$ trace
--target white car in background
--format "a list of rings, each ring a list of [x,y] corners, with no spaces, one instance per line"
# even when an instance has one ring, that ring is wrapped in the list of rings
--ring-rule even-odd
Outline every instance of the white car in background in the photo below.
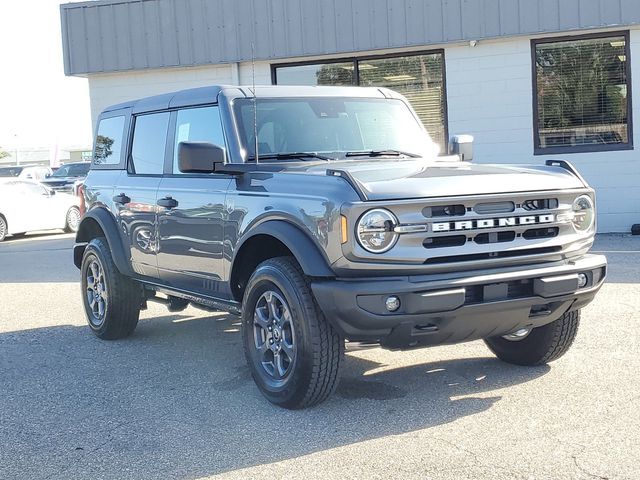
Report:
[[[52,175],[52,171],[49,167],[41,166],[5,166],[0,168],[0,182],[4,183],[4,182],[12,180],[24,180],[41,181]]]
[[[79,197],[63,193],[58,193],[36,182],[17,180],[12,180],[0,183],[0,242],[10,235],[15,236],[20,236],[32,231],[62,229],[68,232],[76,232],[81,218]]]

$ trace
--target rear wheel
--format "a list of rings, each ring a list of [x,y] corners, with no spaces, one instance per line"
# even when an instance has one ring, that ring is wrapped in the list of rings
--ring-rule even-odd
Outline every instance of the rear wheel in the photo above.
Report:
[[[559,358],[566,353],[572,344],[576,336],[580,320],[580,310],[567,312],[557,320],[546,325],[527,331],[520,331],[510,335],[485,339],[485,342],[489,348],[497,357],[506,362],[519,365],[530,366],[546,364]]]
[[[80,224],[81,216],[79,208],[74,206],[67,211],[64,231],[68,233],[73,233],[77,232]]]
[[[326,319],[316,303],[307,280],[296,261],[290,257],[279,257],[261,263],[251,277],[246,288],[243,301],[242,327],[245,355],[255,381],[262,394],[271,402],[280,406],[293,409],[307,407],[320,403],[330,396],[337,386],[341,359],[344,351],[344,342]]]
[[[81,272],[83,303],[90,328],[99,338],[110,340],[126,337],[134,331],[138,321],[142,300],[142,288],[138,283],[123,275],[117,270],[108,245],[105,239],[101,237],[92,240],[86,247],[81,267]]]
[[[8,233],[8,227],[7,223],[5,219],[1,214],[0,216],[0,242],[4,241]]]

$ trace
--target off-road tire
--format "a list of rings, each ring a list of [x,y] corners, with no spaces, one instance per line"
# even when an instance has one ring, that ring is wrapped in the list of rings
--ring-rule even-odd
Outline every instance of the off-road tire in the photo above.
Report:
[[[344,353],[344,341],[327,320],[316,302],[307,279],[297,262],[291,257],[277,257],[263,262],[257,267],[249,280],[244,293],[242,315],[242,333],[245,356],[255,382],[262,394],[272,403],[288,409],[298,409],[313,406],[325,400],[334,392],[339,380],[339,369]],[[276,379],[265,370],[261,363],[261,355],[254,336],[254,315],[260,299],[268,292],[273,292],[285,300],[295,332],[296,350],[295,359],[291,364],[291,369],[282,379]]]
[[[80,220],[80,209],[75,206],[71,206],[67,212],[65,218],[65,224],[64,231],[67,233],[75,233],[78,231]],[[77,215],[77,224],[73,224],[73,220],[69,217],[72,215]]]
[[[500,359],[506,362],[519,365],[530,366],[542,365],[558,359],[568,351],[576,336],[580,320],[580,309],[566,313],[558,319],[548,324],[534,329],[525,337],[521,340],[511,341],[501,337],[485,338],[485,342],[491,351]]]
[[[81,268],[81,279],[83,304],[89,325],[94,334],[103,340],[114,340],[129,336],[137,326],[142,302],[142,288],[138,283],[123,275],[119,272],[114,262],[107,241],[103,236],[90,241],[84,252]],[[95,315],[88,298],[88,271],[91,264],[97,259],[104,273],[104,284],[106,288],[106,295],[104,313],[101,318]]]

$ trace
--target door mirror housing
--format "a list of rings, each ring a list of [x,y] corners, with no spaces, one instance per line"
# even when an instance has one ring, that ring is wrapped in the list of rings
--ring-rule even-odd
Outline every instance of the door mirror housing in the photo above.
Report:
[[[462,161],[472,161],[473,157],[473,143],[474,139],[472,135],[456,135],[451,138],[449,146],[450,154],[454,155],[458,155]]]
[[[178,145],[178,166],[181,173],[211,173],[215,172],[217,168],[225,164],[226,158],[226,152],[223,147],[207,142],[180,142]]]

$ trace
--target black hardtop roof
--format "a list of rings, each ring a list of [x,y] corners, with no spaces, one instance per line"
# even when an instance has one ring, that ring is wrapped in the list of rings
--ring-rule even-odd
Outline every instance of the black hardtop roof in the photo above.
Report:
[[[224,91],[234,96],[245,97],[249,98],[254,96],[254,90],[256,98],[320,96],[395,98],[400,97],[397,93],[385,88],[348,86],[284,86],[262,85],[255,87],[243,86],[217,85],[189,89],[138,99],[110,106],[105,109],[103,113],[126,109],[131,109],[133,114],[164,109],[207,104],[216,102],[219,94]]]

